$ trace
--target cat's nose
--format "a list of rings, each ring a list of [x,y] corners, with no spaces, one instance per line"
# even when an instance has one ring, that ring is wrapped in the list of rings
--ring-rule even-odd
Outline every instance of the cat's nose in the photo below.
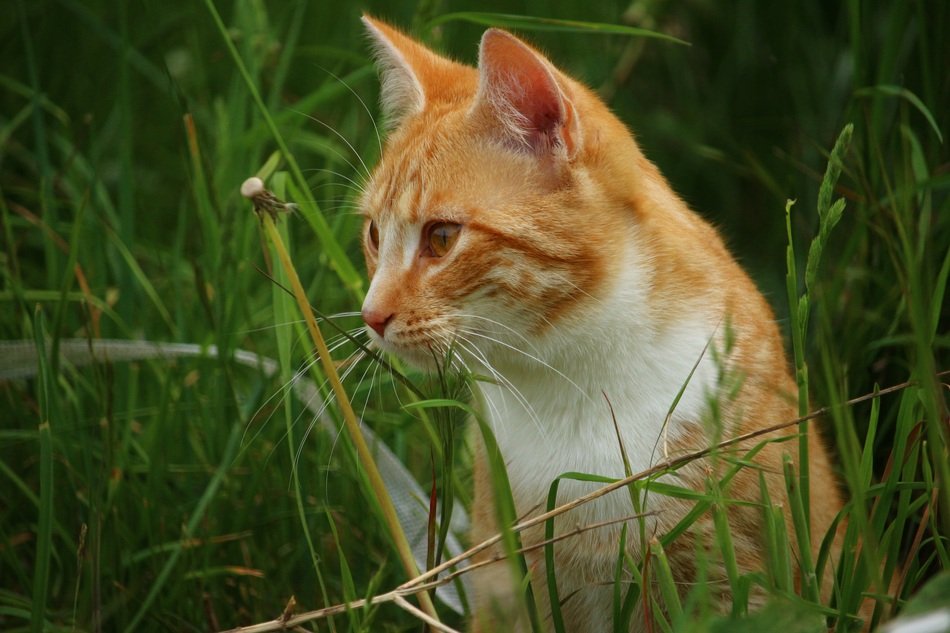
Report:
[[[394,318],[394,313],[386,311],[378,311],[364,308],[361,313],[363,320],[368,325],[383,338],[387,324]]]

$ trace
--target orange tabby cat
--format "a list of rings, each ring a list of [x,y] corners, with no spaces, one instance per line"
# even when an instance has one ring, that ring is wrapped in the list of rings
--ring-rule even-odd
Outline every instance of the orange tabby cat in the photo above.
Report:
[[[371,283],[362,311],[372,341],[382,349],[423,365],[452,346],[462,364],[493,379],[480,385],[483,414],[491,425],[507,468],[519,516],[543,512],[550,483],[570,471],[622,478],[621,441],[633,472],[643,471],[663,457],[710,446],[715,431],[709,406],[717,396],[722,436],[730,437],[796,417],[795,386],[789,375],[782,339],[769,306],[710,225],[689,210],[639,148],[626,128],[592,92],[554,67],[544,56],[505,31],[489,29],[481,40],[477,70],[441,57],[389,26],[365,17],[381,70],[383,108],[392,130],[380,163],[367,186],[361,204],[366,220],[364,246]],[[613,582],[621,528],[617,522],[569,537],[556,545],[556,575],[567,631],[612,631]],[[740,568],[761,569],[764,564],[759,476],[764,473],[772,500],[784,502],[782,453],[797,454],[797,443],[769,443],[755,458],[761,468],[743,468],[725,493],[734,500],[727,512]],[[474,631],[527,629],[508,566],[498,563],[475,575]],[[713,562],[706,579],[725,606],[730,599],[724,568],[716,564],[712,520],[707,515],[667,549],[675,578],[685,590],[696,575],[696,548],[707,545]],[[826,452],[812,433],[810,440],[811,512],[814,550],[842,505]],[[556,526],[561,533],[634,514],[628,492],[622,489],[559,517]],[[474,542],[498,532],[484,448],[479,444],[475,467]],[[653,493],[645,500],[647,537],[670,530],[692,504]],[[721,461],[693,461],[668,481],[700,490]],[[537,549],[527,554],[544,623],[550,624],[543,556]],[[558,502],[570,501],[597,486],[567,479],[560,484]],[[541,528],[521,535],[526,546],[543,541]],[[742,381],[737,394],[722,382],[724,374]],[[627,540],[634,555],[639,555],[640,537]],[[670,417],[667,413],[684,383],[686,388]],[[644,627],[644,614],[633,617],[634,631]]]

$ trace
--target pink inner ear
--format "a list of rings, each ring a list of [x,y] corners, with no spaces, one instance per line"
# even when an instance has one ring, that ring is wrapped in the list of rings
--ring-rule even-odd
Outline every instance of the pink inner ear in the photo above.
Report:
[[[563,109],[559,94],[545,69],[534,67],[521,68],[521,75],[514,75],[520,80],[523,91],[515,89],[511,93],[511,101],[514,108],[526,118],[536,132],[547,134],[554,133],[563,121]]]
[[[561,131],[566,118],[566,110],[562,95],[551,70],[539,55],[513,36],[503,31],[491,29],[483,36],[479,66],[482,78],[480,99],[487,98],[506,127],[535,149],[564,140]]]

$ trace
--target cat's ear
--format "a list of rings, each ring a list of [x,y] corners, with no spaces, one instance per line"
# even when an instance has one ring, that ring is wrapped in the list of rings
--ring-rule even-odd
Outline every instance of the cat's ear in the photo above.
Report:
[[[381,82],[381,104],[388,127],[396,127],[405,119],[422,111],[430,101],[444,98],[456,92],[457,88],[452,85],[452,79],[471,74],[472,70],[436,54],[421,44],[389,25],[363,14],[362,20],[371,38]]]
[[[493,116],[502,134],[517,145],[539,154],[565,151],[569,159],[580,148],[580,129],[575,108],[565,93],[557,77],[559,73],[548,60],[513,35],[498,29],[489,29],[482,37],[479,55],[479,85],[474,108]]]

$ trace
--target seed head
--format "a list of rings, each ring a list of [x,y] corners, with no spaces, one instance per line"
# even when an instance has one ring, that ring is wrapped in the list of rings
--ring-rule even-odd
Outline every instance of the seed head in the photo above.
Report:
[[[242,196],[249,199],[253,199],[261,195],[265,190],[264,184],[262,180],[255,176],[247,179],[241,186],[240,191]]]

